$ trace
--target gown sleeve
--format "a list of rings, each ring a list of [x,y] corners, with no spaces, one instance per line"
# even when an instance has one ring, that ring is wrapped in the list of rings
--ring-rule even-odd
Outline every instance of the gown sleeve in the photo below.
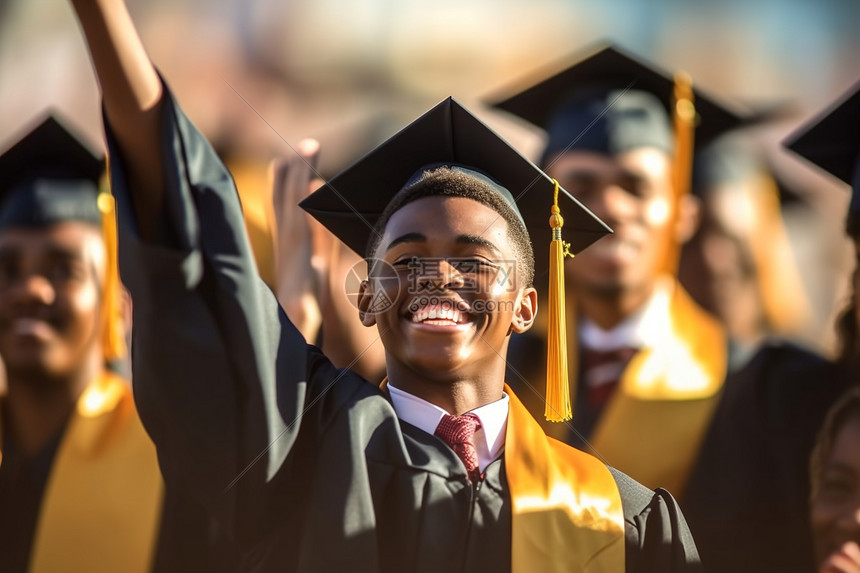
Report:
[[[299,464],[284,464],[296,446],[300,424],[307,435],[324,426],[335,410],[361,388],[356,383],[332,392],[326,390],[347,373],[335,369],[315,347],[309,346],[284,314],[272,292],[259,277],[250,248],[233,179],[207,141],[188,120],[165,85],[161,142],[165,199],[160,230],[151,242],[139,237],[121,154],[105,117],[112,188],[117,200],[121,275],[132,296],[134,311],[132,354],[135,399],[144,425],[156,444],[164,479],[186,484],[237,537],[260,537],[271,524],[265,521],[291,502],[280,482],[306,479]]]
[[[656,573],[701,572],[702,568],[696,546],[685,519],[678,505],[669,492],[663,489],[652,491],[614,468],[610,468],[621,495],[625,521],[626,553],[626,573]]]

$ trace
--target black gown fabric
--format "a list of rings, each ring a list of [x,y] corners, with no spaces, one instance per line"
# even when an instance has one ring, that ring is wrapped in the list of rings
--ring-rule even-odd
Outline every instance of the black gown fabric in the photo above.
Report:
[[[808,507],[810,494],[809,459],[818,430],[829,407],[849,387],[850,379],[843,369],[812,352],[789,342],[773,339],[764,342],[749,360],[727,375],[719,402],[684,492],[678,500],[696,541],[705,573],[758,573],[768,571],[807,573],[814,570]],[[601,413],[587,408],[584,389],[577,387],[577,404],[572,426],[550,423],[542,420],[543,400],[532,391],[524,402],[549,433],[578,448],[591,453],[587,440]],[[512,342],[511,380],[519,380],[518,384],[510,383],[516,392],[526,386],[522,379],[537,376],[538,370],[527,370],[546,350],[541,340],[527,337]]]
[[[850,380],[840,368],[809,351],[790,343],[773,340],[767,343],[742,367],[727,377],[721,398],[681,503],[697,540],[706,573],[779,571],[805,573],[815,570],[809,522],[809,459],[817,434],[827,410],[847,388]]]
[[[7,573],[27,573],[42,499],[50,472],[51,466],[66,424],[39,452],[32,456],[27,456],[18,448],[8,421],[9,415],[4,415],[0,435],[2,435],[2,464],[0,464],[0,571]]]
[[[166,189],[164,223],[152,243],[138,240],[120,154],[108,131],[113,189],[118,201],[121,274],[134,299],[133,367],[136,397],[142,420],[155,442],[166,483],[194,489],[242,546],[241,571],[336,571],[437,572],[510,570],[511,505],[503,458],[491,463],[481,484],[473,487],[458,456],[440,440],[398,419],[386,394],[351,371],[336,369],[316,347],[308,345],[280,308],[273,294],[257,275],[243,225],[240,206],[231,177],[207,143],[184,116],[168,93],[165,98],[162,146]],[[668,492],[648,490],[618,472],[613,472],[623,498],[628,571],[699,571],[698,556],[682,514]]]

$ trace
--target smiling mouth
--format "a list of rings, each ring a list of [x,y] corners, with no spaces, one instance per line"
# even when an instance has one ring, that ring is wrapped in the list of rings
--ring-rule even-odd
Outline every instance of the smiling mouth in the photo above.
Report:
[[[471,317],[468,306],[465,302],[445,299],[443,300],[424,301],[426,302],[415,301],[410,305],[411,315],[410,319],[413,324],[419,324],[433,326],[460,326],[467,325],[473,322],[473,317]]]
[[[43,319],[28,317],[20,317],[11,321],[9,330],[13,335],[23,337],[44,337],[49,336],[53,329],[49,322]]]

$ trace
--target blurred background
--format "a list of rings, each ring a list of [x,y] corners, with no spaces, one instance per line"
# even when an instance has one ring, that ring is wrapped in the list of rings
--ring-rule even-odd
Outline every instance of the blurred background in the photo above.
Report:
[[[802,200],[784,211],[789,235],[815,319],[797,336],[828,355],[834,353],[833,315],[844,303],[854,257],[843,231],[848,188],[780,150],[779,141],[860,78],[860,3],[856,0],[540,0],[244,0],[129,0],[129,6],[151,55],[194,122],[235,165],[262,172],[268,160],[309,135],[322,141],[322,174],[339,171],[447,95],[453,95],[527,155],[536,158],[543,134],[488,108],[481,102],[547,70],[559,69],[600,41],[611,41],[669,70],[686,69],[700,89],[741,109],[756,110],[779,106],[782,111],[775,120],[749,131],[781,177]],[[98,91],[81,36],[69,6],[63,0],[0,0],[0,147],[4,148],[48,106],[57,109],[96,146],[101,138]]]

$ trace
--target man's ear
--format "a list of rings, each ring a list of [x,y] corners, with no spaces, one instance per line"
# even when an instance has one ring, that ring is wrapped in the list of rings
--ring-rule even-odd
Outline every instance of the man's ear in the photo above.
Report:
[[[528,287],[523,290],[512,319],[511,331],[517,333],[523,333],[529,330],[534,323],[537,313],[537,290],[532,287]]]
[[[375,315],[374,313],[369,312],[373,298],[373,290],[368,280],[362,280],[359,287],[359,291],[357,300],[357,304],[359,312],[359,317],[362,324],[367,327],[372,326],[376,324]]]
[[[679,244],[683,244],[689,241],[697,231],[701,221],[702,203],[700,198],[687,192],[678,202],[678,215],[676,220],[675,235]]]

